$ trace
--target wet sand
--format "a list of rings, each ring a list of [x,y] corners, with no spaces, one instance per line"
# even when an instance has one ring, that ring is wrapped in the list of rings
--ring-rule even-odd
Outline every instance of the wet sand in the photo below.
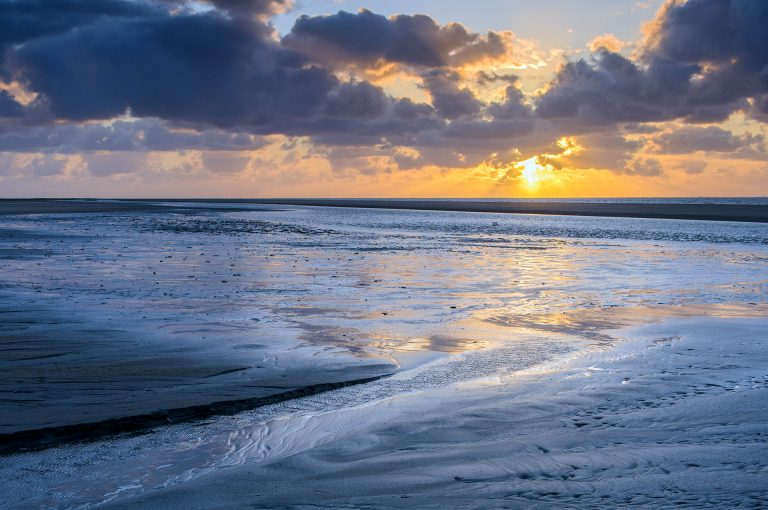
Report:
[[[17,215],[0,217],[0,434],[21,433],[16,444],[47,446],[78,438],[96,440],[0,457],[0,478],[11,490],[0,508],[74,507],[141,495],[140,505],[188,507],[299,506],[317,502],[322,507],[483,507],[576,506],[580,497],[596,508],[605,487],[609,509],[627,504],[611,487],[637,477],[638,485],[626,487],[636,505],[655,493],[641,484],[664,483],[645,475],[675,476],[683,461],[705,467],[672,480],[699,499],[678,499],[689,506],[761,503],[752,487],[767,470],[758,458],[733,466],[742,444],[756,445],[750,429],[766,429],[746,400],[761,398],[759,392],[740,393],[745,384],[759,389],[765,370],[765,322],[698,322],[692,315],[765,316],[767,224],[672,221],[273,206],[178,202],[157,211],[104,214]],[[629,358],[583,358],[585,364],[556,367],[559,376],[530,367],[617,343],[605,330],[661,319],[668,314],[694,321],[652,336],[650,347]],[[703,411],[722,390],[730,419],[712,424]],[[732,497],[694,484],[713,485],[719,478],[728,479]],[[132,431],[135,422],[147,433],[104,438],[105,429]],[[221,416],[286,397],[291,399],[231,416]],[[714,453],[686,450],[691,438]],[[348,382],[384,374],[392,375],[351,387]],[[335,390],[304,396],[312,385]],[[711,428],[723,426],[725,440]],[[641,387],[641,394],[621,392]]]
[[[768,448],[766,441],[768,394],[766,318],[693,318],[672,320],[617,332],[630,340],[610,350],[575,357],[563,364],[503,378],[413,395],[407,395],[346,411],[294,418],[293,427],[278,421],[266,424],[258,449],[268,453],[237,466],[114,504],[104,508],[368,508],[385,509],[426,508],[662,508],[759,508],[767,504]]]
[[[394,366],[383,361],[328,359],[320,366],[313,367],[293,359],[284,359],[280,364],[258,363],[237,352],[237,345],[249,347],[250,330],[220,327],[222,340],[235,345],[229,350],[217,344],[199,344],[187,338],[164,339],[145,331],[142,336],[136,329],[108,327],[72,316],[63,316],[43,307],[0,307],[0,444],[0,455],[23,451],[30,451],[118,434],[143,432],[158,426],[233,414],[273,403],[371,381],[394,370]]]

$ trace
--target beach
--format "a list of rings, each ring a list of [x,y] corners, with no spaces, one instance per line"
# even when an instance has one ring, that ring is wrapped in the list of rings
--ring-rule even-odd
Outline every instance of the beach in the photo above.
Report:
[[[0,510],[479,510],[768,509],[768,0],[487,0],[476,2],[364,2],[341,0],[0,0]]]
[[[622,218],[255,204],[239,201],[95,202],[88,211],[55,203],[0,217],[0,314],[2,411],[0,477],[12,491],[0,508],[242,508],[346,508],[534,508],[647,506],[730,507],[764,505],[766,398],[768,225],[752,222]]]
[[[613,350],[574,359],[559,366],[421,395],[409,395],[340,413],[315,415],[290,432],[308,442],[255,460],[107,508],[494,508],[619,508],[623,507],[760,508],[768,502],[764,487],[768,476],[766,435],[768,395],[766,319],[731,318],[675,319],[618,333],[628,338]],[[259,438],[262,446],[280,443],[282,427],[271,430]],[[357,422],[372,413],[378,414],[377,424],[361,427]]]

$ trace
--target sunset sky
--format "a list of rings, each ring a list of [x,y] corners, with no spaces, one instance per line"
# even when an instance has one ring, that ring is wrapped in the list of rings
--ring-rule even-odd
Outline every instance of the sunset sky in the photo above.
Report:
[[[768,2],[760,0],[454,0],[447,1],[257,0],[0,0],[0,197],[404,197],[760,196],[768,194]]]

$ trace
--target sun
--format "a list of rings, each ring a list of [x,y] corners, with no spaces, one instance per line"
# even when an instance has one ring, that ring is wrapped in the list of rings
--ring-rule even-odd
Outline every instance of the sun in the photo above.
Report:
[[[541,174],[540,172],[542,168],[538,162],[536,156],[530,158],[517,163],[516,166],[521,170],[520,174],[526,183],[528,187],[533,188],[538,184],[541,178]]]

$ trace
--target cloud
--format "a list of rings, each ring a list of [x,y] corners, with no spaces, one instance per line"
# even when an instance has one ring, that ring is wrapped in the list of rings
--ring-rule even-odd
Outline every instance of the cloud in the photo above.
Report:
[[[468,88],[460,87],[461,79],[457,73],[440,69],[435,69],[428,72],[423,76],[424,86],[432,98],[432,104],[439,115],[447,119],[451,120],[466,116],[474,116],[479,113],[483,105]]]
[[[162,15],[134,20],[113,19],[56,36],[31,40],[13,52],[9,59],[14,71],[31,89],[42,94],[56,117],[71,120],[102,119],[120,115],[129,109],[137,116],[153,116],[171,120],[198,122],[224,127],[267,124],[276,117],[299,117],[321,110],[327,96],[339,82],[328,71],[306,65],[301,57],[274,44],[264,37],[258,23],[247,24],[210,12],[201,14]]]
[[[109,177],[124,174],[130,174],[136,172],[140,172],[146,169],[148,161],[148,154],[144,153],[128,152],[112,152],[108,153],[98,153],[87,155],[84,159],[84,166],[91,175],[99,177]]]
[[[220,152],[206,152],[201,155],[204,168],[211,172],[219,174],[230,174],[242,172],[247,166],[251,159],[248,155],[244,155],[240,153]]]
[[[33,154],[24,154],[4,153],[0,152],[0,177],[5,176],[19,177],[24,175],[36,177],[56,177],[65,174],[68,169],[73,165],[72,157],[57,155],[31,153]]]
[[[661,10],[656,20],[648,26],[646,41],[639,60],[634,61],[601,44],[592,58],[570,62],[562,67],[546,93],[539,99],[538,112],[544,118],[569,118],[595,125],[605,125],[620,122],[643,122],[682,119],[691,122],[718,122],[726,119],[735,111],[750,107],[747,99],[764,95],[768,90],[768,35],[764,28],[768,23],[768,3],[749,0],[669,0]]]
[[[364,119],[380,117],[386,113],[390,105],[390,100],[385,93],[382,88],[363,81],[342,83],[329,94],[325,110],[330,117],[351,117]]]
[[[5,90],[0,90],[0,117],[18,117],[22,116],[24,112],[24,108],[18,101]]]
[[[663,169],[660,161],[655,158],[640,158],[635,160],[625,167],[624,173],[628,175],[649,176],[659,176],[663,174]]]
[[[166,122],[156,118],[117,120],[109,122],[63,123],[47,126],[22,126],[4,133],[0,132],[0,151],[13,152],[24,152],[35,151],[68,154],[97,151],[149,151],[202,150],[257,150],[267,143],[262,136],[213,128],[203,129],[185,129],[171,126]]]
[[[695,91],[691,81],[698,67],[691,65],[679,65],[655,59],[649,67],[642,67],[625,56],[602,49],[589,61],[583,59],[565,64],[559,71],[549,89],[538,99],[537,112],[540,117],[548,119],[568,119],[586,126],[604,126],[628,122],[657,122],[681,118],[695,122],[712,122],[726,119],[732,112],[746,104],[738,97],[704,97]]]
[[[505,89],[505,96],[503,101],[499,102],[494,102],[489,105],[487,109],[487,113],[496,119],[511,119],[530,118],[532,115],[532,108],[527,104],[525,95],[516,85],[510,84]]]
[[[616,53],[620,52],[627,44],[616,37],[614,34],[608,33],[595,37],[588,45],[589,49],[594,52],[597,52],[601,50],[605,50]]]
[[[587,169],[604,169],[619,173],[636,173],[634,169],[627,170],[629,162],[642,147],[642,142],[628,139],[619,133],[601,132],[585,134],[575,137],[575,141],[581,149],[554,161],[554,164],[570,168]]]
[[[702,174],[706,170],[708,165],[707,161],[701,160],[687,160],[679,163],[677,167],[682,170],[686,173],[690,175],[697,175]]]
[[[282,42],[286,46],[334,67],[353,64],[369,67],[386,62],[421,67],[436,67],[461,65],[489,58],[500,57],[506,54],[507,50],[503,35],[491,32],[484,36],[470,32],[459,23],[440,25],[427,15],[399,15],[388,18],[362,8],[357,14],[343,11],[327,16],[301,16]]]
[[[157,118],[198,130],[215,128],[259,134],[313,135],[342,134],[400,134],[441,124],[440,111],[451,117],[480,108],[480,103],[472,100],[471,93],[463,89],[452,90],[432,79],[439,109],[390,96],[377,86],[362,80],[343,81],[330,70],[310,61],[308,57],[282,45],[271,36],[272,29],[262,21],[243,18],[216,10],[173,13],[157,9],[142,17],[108,17],[96,24],[85,24],[76,30],[41,38],[34,38],[10,52],[7,60],[14,76],[41,97],[40,102],[50,113],[48,120],[80,122],[115,118],[127,112],[138,118]],[[443,30],[449,33],[463,33],[459,26]]]
[[[206,0],[217,8],[222,10],[231,12],[237,15],[241,15],[244,13],[250,15],[265,16],[263,15],[271,16],[285,12],[291,8],[294,3],[290,0]]]
[[[476,78],[479,84],[484,85],[491,83],[500,82],[506,82],[510,84],[518,83],[519,77],[515,75],[510,74],[506,75],[499,74],[495,72],[488,72],[481,70],[476,73]]]
[[[697,152],[710,152],[748,154],[766,156],[765,149],[765,141],[763,135],[753,135],[748,133],[738,136],[726,130],[716,126],[701,127],[689,126],[670,132],[662,134],[652,139],[656,147],[656,152],[668,154],[683,154]]]
[[[73,28],[100,23],[106,20],[119,19],[144,18],[158,15],[164,9],[148,2],[129,2],[122,0],[100,0],[96,2],[89,0],[26,0],[22,1],[4,0],[0,3],[0,47],[25,42],[35,38],[68,32]]]
[[[657,159],[637,157],[645,139],[660,153],[720,152],[741,158],[764,158],[764,139],[756,135],[737,135],[716,127],[689,126],[671,131],[660,122],[714,123],[742,109],[760,121],[768,118],[768,3],[743,0],[669,0],[659,12],[634,56],[620,54],[621,42],[609,33],[592,40],[593,55],[563,64],[543,92],[524,93],[515,76],[498,73],[516,66],[511,46],[521,42],[508,32],[475,33],[458,23],[440,24],[427,15],[382,16],[367,10],[298,18],[290,32],[280,39],[270,17],[291,8],[289,0],[65,0],[0,1],[0,85],[19,84],[33,99],[20,102],[19,95],[0,89],[0,152],[93,155],[85,164],[95,174],[123,174],[125,167],[100,156],[113,150],[125,160],[141,164],[126,154],[154,151],[205,151],[216,169],[242,169],[246,163],[225,154],[262,148],[268,135],[278,134],[297,138],[350,167],[351,151],[372,152],[376,164],[362,165],[371,170],[440,165],[463,169],[490,159],[504,164],[546,153],[563,136],[575,136],[585,150],[560,157],[557,164],[574,168],[601,168],[638,175],[658,175],[662,169]],[[365,80],[392,70],[415,81],[423,100],[395,96],[384,80]]]

